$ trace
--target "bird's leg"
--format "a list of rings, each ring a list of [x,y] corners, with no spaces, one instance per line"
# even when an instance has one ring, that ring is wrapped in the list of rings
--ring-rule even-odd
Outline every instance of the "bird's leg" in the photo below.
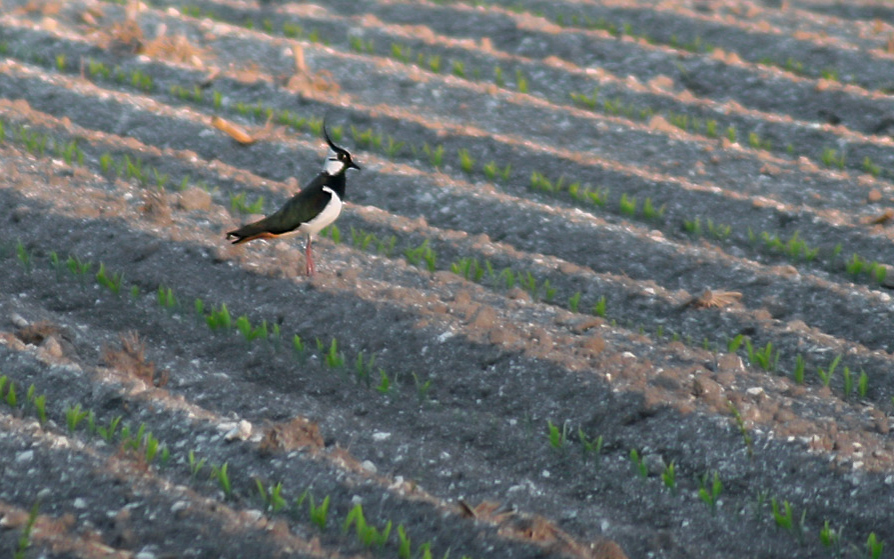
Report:
[[[306,276],[313,276],[315,272],[315,268],[312,255],[312,237],[308,236],[307,238],[305,255],[306,257]]]

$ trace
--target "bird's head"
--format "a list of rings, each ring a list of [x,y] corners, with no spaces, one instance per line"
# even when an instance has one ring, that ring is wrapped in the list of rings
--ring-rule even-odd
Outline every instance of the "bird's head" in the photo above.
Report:
[[[325,138],[330,148],[324,167],[323,172],[331,176],[335,176],[343,173],[349,168],[360,170],[361,168],[353,162],[351,154],[346,150],[336,145],[330,138],[324,124],[323,129]]]

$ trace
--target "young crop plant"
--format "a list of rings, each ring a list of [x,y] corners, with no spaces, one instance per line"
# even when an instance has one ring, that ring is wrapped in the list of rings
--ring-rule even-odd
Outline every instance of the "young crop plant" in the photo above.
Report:
[[[409,263],[415,266],[420,266],[424,262],[427,270],[433,273],[436,269],[436,254],[430,247],[428,244],[428,238],[419,246],[414,249],[406,249],[404,252],[405,257]]]
[[[167,288],[162,285],[159,285],[156,297],[158,305],[167,309],[172,309],[180,305],[179,304],[171,288]]]
[[[211,313],[205,317],[206,323],[211,330],[228,329],[232,326],[232,320],[225,303],[222,303],[220,309],[212,309]]]
[[[642,210],[643,217],[648,220],[652,220],[660,218],[664,215],[666,207],[665,205],[661,205],[659,208],[655,208],[651,199],[652,198],[647,197],[644,202]]]
[[[232,488],[230,479],[228,473],[228,463],[225,462],[222,466],[211,466],[212,471],[210,475],[210,479],[216,479],[226,498],[229,498],[232,494]]]
[[[418,375],[414,372],[412,376],[414,380],[414,384],[416,389],[418,403],[421,405],[425,402],[427,398],[432,385],[432,380],[430,379],[424,382],[420,379]]]
[[[700,487],[698,493],[700,499],[711,509],[713,514],[716,510],[717,501],[722,491],[723,486],[718,473],[715,471],[713,475],[713,479],[709,487],[708,482],[708,474],[706,473],[700,478]]]
[[[858,379],[857,387],[857,391],[860,397],[861,398],[865,398],[868,391],[868,376],[862,368],[860,375]]]
[[[698,236],[702,236],[702,228],[700,218],[697,217],[693,220],[683,220],[683,227],[686,232],[692,235]]]
[[[242,193],[231,195],[230,204],[232,210],[244,214],[259,214],[263,212],[264,202],[264,196],[259,196],[253,203],[249,204],[246,201],[246,193]]]
[[[25,559],[26,555],[26,551],[30,545],[31,541],[31,535],[38,516],[39,511],[40,501],[38,500],[33,504],[24,527],[18,539],[16,549],[13,555],[13,559]]]
[[[805,373],[806,363],[802,355],[798,354],[796,358],[795,368],[793,372],[793,377],[794,381],[798,384],[804,384],[805,380]]]
[[[16,247],[16,252],[17,258],[22,265],[26,272],[30,275],[32,267],[32,256],[24,245],[21,240],[18,240]]]
[[[620,212],[623,214],[631,217],[635,215],[637,208],[637,201],[636,197],[628,197],[626,193],[623,193],[620,200],[619,204]]]
[[[819,539],[821,544],[825,547],[834,550],[836,557],[841,557],[841,537],[840,529],[836,530],[832,529],[828,520],[826,520],[823,527],[819,533]]]
[[[822,382],[825,387],[829,387],[835,371],[841,360],[842,355],[837,355],[829,365],[828,369],[823,368],[819,367],[817,372]]]
[[[108,443],[111,443],[114,438],[119,425],[122,420],[122,416],[118,415],[113,418],[106,427],[101,426],[97,426],[96,430],[100,437]]]
[[[529,89],[528,85],[528,81],[523,72],[519,68],[516,71],[516,82],[517,88],[520,93],[528,93]]]
[[[884,546],[884,542],[879,540],[874,532],[871,532],[868,537],[865,545],[866,553],[866,557],[870,559],[881,559]]]
[[[442,145],[439,145],[435,148],[430,147],[426,142],[423,146],[423,151],[428,158],[431,165],[437,169],[441,167],[443,160],[444,149]]]
[[[309,513],[310,519],[321,531],[325,531],[328,519],[328,515],[330,503],[330,497],[327,495],[320,504],[318,507],[315,503],[313,495],[309,495]]]
[[[376,388],[379,393],[385,395],[389,393],[392,386],[392,382],[383,368],[379,368],[380,381]]]
[[[580,427],[578,429],[578,438],[581,444],[584,461],[586,462],[589,456],[593,455],[598,463],[598,461],[602,451],[604,440],[602,434],[592,439],[588,439],[586,435]]]
[[[629,453],[630,459],[636,470],[639,475],[644,478],[648,477],[648,469],[643,459],[635,448],[632,448]]]
[[[869,174],[876,178],[880,175],[882,168],[878,165],[873,163],[870,157],[866,156],[863,161],[862,166],[864,171]]]
[[[774,355],[773,350],[772,342],[768,342],[763,348],[756,349],[753,347],[750,339],[746,337],[745,341],[749,362],[760,367],[769,372],[775,371],[780,355],[778,349]]]
[[[195,479],[200,472],[204,466],[206,462],[206,458],[198,459],[197,461],[194,451],[190,450],[188,453],[188,461],[191,478]]]
[[[571,311],[577,313],[580,301],[582,295],[580,290],[570,297],[568,302],[568,306]]]
[[[567,420],[562,426],[561,431],[559,427],[548,420],[547,422],[548,432],[548,439],[551,447],[557,450],[563,450],[565,447],[567,442],[568,428]]]
[[[262,501],[265,507],[269,512],[276,513],[287,505],[287,501],[281,496],[282,488],[282,481],[274,485],[266,486],[259,478],[255,478],[255,482]]]
[[[592,312],[593,315],[603,318],[606,316],[606,308],[607,302],[605,296],[601,296],[594,305]]]
[[[389,520],[381,530],[369,524],[366,520],[363,513],[362,505],[358,502],[348,514],[342,528],[343,533],[347,533],[353,524],[357,538],[363,546],[369,549],[376,547],[381,548],[386,544],[390,534],[393,523]]]
[[[452,70],[453,75],[462,78],[466,77],[465,67],[463,61],[453,60],[451,64]]]
[[[458,149],[458,154],[462,171],[468,174],[471,174],[473,170],[475,162],[475,159],[470,156],[469,150],[464,148],[459,150]]]
[[[830,148],[824,148],[820,158],[823,164],[827,167],[836,167],[839,169],[844,169],[846,161],[844,152],[839,155],[835,148]]]
[[[65,411],[66,421],[67,426],[70,432],[74,433],[78,425],[82,421],[88,416],[88,410],[82,410],[79,403],[74,406],[68,406]]]
[[[743,439],[749,458],[753,457],[753,439],[749,433],[741,414],[732,401],[727,400],[728,407],[731,413]]]
[[[671,492],[671,493],[676,494],[677,487],[676,480],[676,471],[675,462],[671,461],[666,467],[664,471],[662,472],[661,477],[664,484]]]
[[[358,382],[363,382],[368,388],[371,383],[371,375],[375,365],[376,357],[375,353],[371,354],[367,360],[365,354],[362,350],[357,355],[355,362],[355,377]]]
[[[781,511],[775,498],[771,498],[771,507],[776,525],[780,528],[784,529],[794,534],[803,545],[804,530],[807,510],[803,510],[800,520],[796,525],[790,503],[786,499],[783,503]]]
[[[598,96],[599,90],[598,88],[594,88],[592,95],[588,96],[585,94],[573,92],[570,95],[573,101],[578,104],[591,110],[595,110],[598,103]]]
[[[344,354],[338,351],[337,342],[336,338],[333,337],[328,351],[325,356],[324,361],[327,367],[335,369],[344,367],[345,362]]]
[[[100,268],[96,275],[97,282],[111,291],[116,295],[120,294],[120,290],[123,279],[123,273],[116,273],[108,274],[104,266],[104,263],[100,263]]]

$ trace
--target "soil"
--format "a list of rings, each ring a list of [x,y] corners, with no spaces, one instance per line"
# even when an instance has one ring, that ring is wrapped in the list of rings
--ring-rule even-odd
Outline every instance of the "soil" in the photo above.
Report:
[[[336,0],[311,4],[230,0],[132,3],[3,1],[0,19],[0,224],[0,550],[26,557],[590,557],[890,557],[894,542],[894,447],[888,419],[894,411],[894,338],[891,334],[894,220],[893,10],[877,2],[502,1],[468,3]],[[348,175],[348,202],[337,224],[314,241],[317,276],[305,278],[302,239],[228,244],[225,232],[279,206],[316,174],[325,154],[323,121],[364,170]]]

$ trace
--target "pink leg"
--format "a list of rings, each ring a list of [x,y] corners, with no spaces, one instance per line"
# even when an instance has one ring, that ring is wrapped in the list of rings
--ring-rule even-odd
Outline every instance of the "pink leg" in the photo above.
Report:
[[[312,237],[308,236],[306,244],[306,276],[313,276],[315,273],[315,268],[312,255]]]

